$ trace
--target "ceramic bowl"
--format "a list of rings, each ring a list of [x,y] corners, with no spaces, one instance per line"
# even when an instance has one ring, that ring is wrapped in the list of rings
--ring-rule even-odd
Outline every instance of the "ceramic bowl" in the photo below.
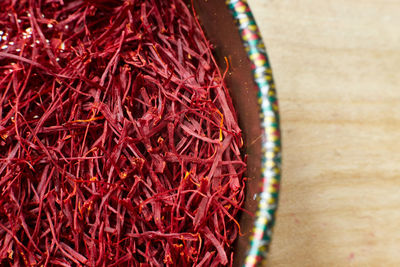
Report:
[[[214,47],[214,53],[222,69],[226,66],[224,57],[228,58],[230,64],[226,82],[230,90],[242,130],[245,145],[244,150],[247,155],[248,170],[246,174],[248,178],[244,208],[254,214],[253,217],[242,211],[240,219],[241,230],[243,234],[238,239],[235,246],[234,266],[250,266],[263,265],[270,241],[274,217],[277,206],[279,187],[281,154],[278,107],[274,83],[271,70],[264,46],[256,24],[246,1],[236,0],[221,1],[197,0],[195,4],[195,9],[208,38]]]

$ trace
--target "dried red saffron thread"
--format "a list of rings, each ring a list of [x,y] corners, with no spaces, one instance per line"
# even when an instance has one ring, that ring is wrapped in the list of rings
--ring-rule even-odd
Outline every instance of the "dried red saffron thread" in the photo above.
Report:
[[[109,1],[26,0],[18,1],[5,0],[0,7],[0,265],[55,266],[137,266],[141,264],[175,266],[215,266],[231,264],[233,256],[232,245],[240,230],[235,218],[244,200],[244,173],[246,166],[239,151],[242,145],[241,133],[227,89],[199,24],[183,0]]]

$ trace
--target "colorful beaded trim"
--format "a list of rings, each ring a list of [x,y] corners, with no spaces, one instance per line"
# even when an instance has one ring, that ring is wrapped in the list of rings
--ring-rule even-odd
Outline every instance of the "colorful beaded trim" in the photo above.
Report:
[[[252,65],[253,75],[258,88],[258,99],[261,111],[260,114],[262,133],[262,163],[261,167],[262,175],[261,192],[257,197],[259,203],[248,252],[243,267],[252,267],[262,263],[265,258],[271,237],[271,230],[273,226],[275,213],[277,206],[280,179],[281,149],[278,106],[276,93],[271,70],[264,44],[252,14],[246,0],[225,0],[228,6],[233,14],[238,26],[240,34]]]

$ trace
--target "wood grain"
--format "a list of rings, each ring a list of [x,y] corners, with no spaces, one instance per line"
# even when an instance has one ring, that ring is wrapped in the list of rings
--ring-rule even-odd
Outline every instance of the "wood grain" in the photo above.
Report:
[[[279,95],[283,136],[283,172],[280,205],[269,260],[269,266],[400,266],[400,63],[400,1],[392,0],[248,0],[263,35],[272,65]]]

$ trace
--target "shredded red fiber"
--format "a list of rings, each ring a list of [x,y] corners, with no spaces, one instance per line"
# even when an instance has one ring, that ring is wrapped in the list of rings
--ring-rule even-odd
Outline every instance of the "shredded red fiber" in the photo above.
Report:
[[[236,217],[244,200],[244,172],[246,168],[241,150],[242,142],[241,133],[229,93],[212,53],[212,49],[192,11],[183,0],[2,0],[0,6],[0,266],[220,266],[232,264],[234,242],[240,231]]]

